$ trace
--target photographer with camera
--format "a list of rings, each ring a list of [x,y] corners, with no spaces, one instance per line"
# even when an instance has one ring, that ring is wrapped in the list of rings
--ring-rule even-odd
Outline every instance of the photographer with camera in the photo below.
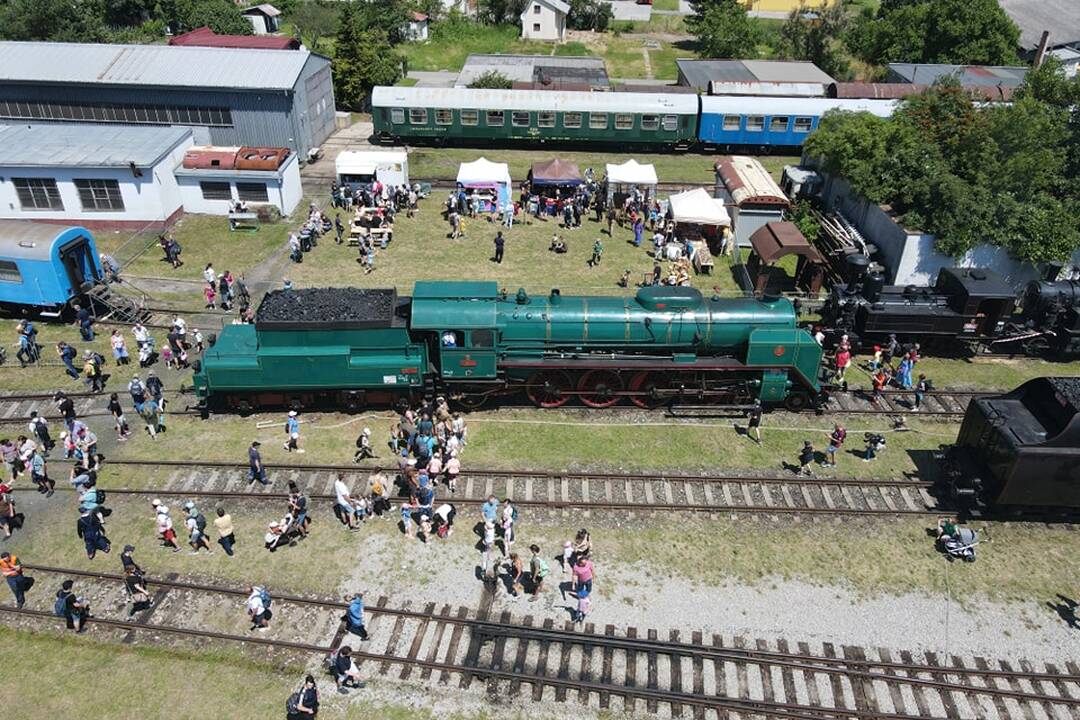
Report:
[[[885,448],[886,443],[884,435],[870,432],[864,433],[864,439],[866,443],[866,447],[864,455],[863,462],[870,462],[876,458],[877,454]]]

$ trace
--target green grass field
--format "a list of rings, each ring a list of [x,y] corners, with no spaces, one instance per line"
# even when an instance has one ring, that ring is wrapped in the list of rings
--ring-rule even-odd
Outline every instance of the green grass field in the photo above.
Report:
[[[450,70],[455,71],[462,68],[469,54],[532,54],[549,55],[552,50],[552,44],[519,39],[520,28],[516,26],[477,26],[474,31],[459,37],[441,39],[436,36],[424,43],[407,43],[399,46],[407,58],[409,70],[428,71]]]

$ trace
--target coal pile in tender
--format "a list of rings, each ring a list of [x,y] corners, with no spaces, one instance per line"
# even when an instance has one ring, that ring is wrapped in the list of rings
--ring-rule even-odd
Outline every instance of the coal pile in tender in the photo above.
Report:
[[[338,288],[306,288],[304,289],[278,290],[267,293],[260,304],[255,317],[257,326],[289,326],[342,325],[361,326],[389,325],[393,317],[396,301],[396,291],[392,289]]]
[[[1050,377],[1049,381],[1056,392],[1061,394],[1072,407],[1080,410],[1080,377]]]

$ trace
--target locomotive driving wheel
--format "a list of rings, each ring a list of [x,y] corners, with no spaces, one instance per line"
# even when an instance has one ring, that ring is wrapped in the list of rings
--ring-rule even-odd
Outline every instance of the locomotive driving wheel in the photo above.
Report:
[[[590,370],[581,377],[578,384],[578,389],[581,394],[580,399],[585,405],[595,408],[604,408],[612,406],[619,402],[623,385],[622,379],[616,372],[608,370]]]
[[[636,406],[647,409],[654,409],[663,405],[669,400],[665,397],[661,397],[658,393],[670,387],[662,373],[656,372],[643,371],[636,374],[631,381],[628,389],[632,392],[631,399]]]
[[[569,376],[564,371],[551,370],[534,373],[529,379],[526,388],[527,397],[538,407],[549,408],[556,408],[566,404],[570,398],[573,384]]]

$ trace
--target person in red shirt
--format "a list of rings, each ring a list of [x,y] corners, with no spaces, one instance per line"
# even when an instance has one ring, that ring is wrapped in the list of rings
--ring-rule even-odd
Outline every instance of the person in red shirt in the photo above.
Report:
[[[829,445],[826,449],[826,462],[824,464],[832,467],[836,467],[836,454],[840,449],[846,438],[846,430],[839,424],[835,424],[833,432],[829,435]]]
[[[0,572],[7,582],[16,600],[16,608],[22,608],[25,603],[25,591],[33,581],[29,578],[23,576],[23,568],[17,557],[7,552],[2,552],[0,556]]]

